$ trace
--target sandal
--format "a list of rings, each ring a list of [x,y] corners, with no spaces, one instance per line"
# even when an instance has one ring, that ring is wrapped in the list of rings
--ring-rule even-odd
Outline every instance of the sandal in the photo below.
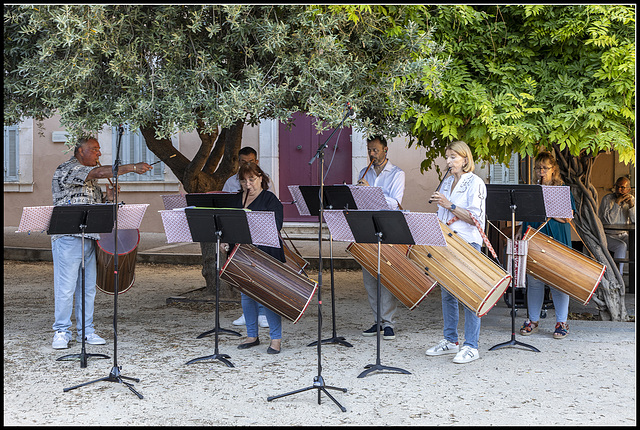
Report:
[[[520,334],[524,336],[527,336],[533,334],[533,333],[538,331],[538,322],[532,322],[531,320],[527,319],[524,323],[520,329]]]
[[[565,322],[558,322],[557,324],[556,322],[555,330],[553,334],[554,339],[561,339],[567,336],[568,334],[569,328],[567,323]]]

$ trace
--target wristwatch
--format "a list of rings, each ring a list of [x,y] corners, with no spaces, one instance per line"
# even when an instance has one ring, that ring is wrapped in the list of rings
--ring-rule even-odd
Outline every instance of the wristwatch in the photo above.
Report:
[[[455,210],[457,207],[456,205],[452,203],[450,208],[448,209],[451,211]]]

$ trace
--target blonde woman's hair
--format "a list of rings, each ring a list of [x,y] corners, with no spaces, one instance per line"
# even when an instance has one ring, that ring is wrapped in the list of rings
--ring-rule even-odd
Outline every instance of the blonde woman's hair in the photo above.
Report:
[[[462,170],[466,173],[474,171],[475,165],[472,152],[469,146],[463,141],[454,141],[447,146],[444,151],[451,150],[455,152],[462,157],[464,157],[467,159],[467,163]]]
[[[552,174],[551,185],[564,185],[564,182],[561,177],[560,174],[559,166],[555,158],[551,153],[547,151],[543,151],[536,156],[534,163],[534,167],[539,166],[542,162],[547,161],[552,168]],[[536,172],[538,182],[540,178]]]

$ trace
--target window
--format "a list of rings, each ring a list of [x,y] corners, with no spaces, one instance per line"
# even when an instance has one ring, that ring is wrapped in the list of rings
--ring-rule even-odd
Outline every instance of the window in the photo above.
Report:
[[[19,182],[19,157],[19,130],[18,126],[4,126],[4,182]]]
[[[160,159],[147,148],[144,138],[139,129],[131,131],[128,125],[125,125],[121,143],[120,154],[120,165],[141,162],[146,162],[150,164],[160,160]],[[141,175],[133,172],[120,176],[119,180],[128,182],[151,181],[164,181],[164,163],[161,162],[153,166],[155,167],[149,171]],[[112,150],[115,158],[117,148],[118,132],[117,127],[113,127],[113,139]]]
[[[511,158],[508,165],[502,164],[491,164],[489,173],[490,175],[490,184],[519,184],[519,155],[515,152]]]

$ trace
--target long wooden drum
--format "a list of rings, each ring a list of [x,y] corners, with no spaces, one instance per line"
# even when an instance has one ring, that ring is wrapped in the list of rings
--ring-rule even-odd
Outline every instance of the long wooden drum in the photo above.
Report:
[[[528,240],[527,272],[544,283],[561,291],[585,305],[590,301],[606,270],[605,266],[579,252],[572,249],[550,237],[530,227],[524,235],[523,240]]]
[[[431,291],[437,285],[437,281],[427,275],[413,262],[407,258],[408,245],[380,244],[380,263],[381,283],[398,299],[412,311]],[[374,243],[350,243],[346,249],[373,277],[377,278],[378,266],[377,261],[378,245]]]
[[[137,255],[137,247],[139,243],[140,237],[138,229],[118,229],[117,239],[118,243],[117,249],[118,255],[118,295],[125,292],[135,283],[135,267]],[[97,271],[96,285],[99,290],[108,294],[114,294],[115,278],[114,272],[115,240],[114,231],[110,233],[101,233],[96,247]]]
[[[511,275],[485,255],[478,251],[452,231],[446,224],[440,222],[447,244],[443,246],[411,245],[407,255],[439,283],[479,317],[484,315],[500,300],[511,281]]]
[[[299,274],[295,270],[252,245],[242,244],[234,247],[220,272],[220,277],[228,282],[245,294],[273,311],[295,323],[300,319],[311,301],[318,287],[317,282]]]

